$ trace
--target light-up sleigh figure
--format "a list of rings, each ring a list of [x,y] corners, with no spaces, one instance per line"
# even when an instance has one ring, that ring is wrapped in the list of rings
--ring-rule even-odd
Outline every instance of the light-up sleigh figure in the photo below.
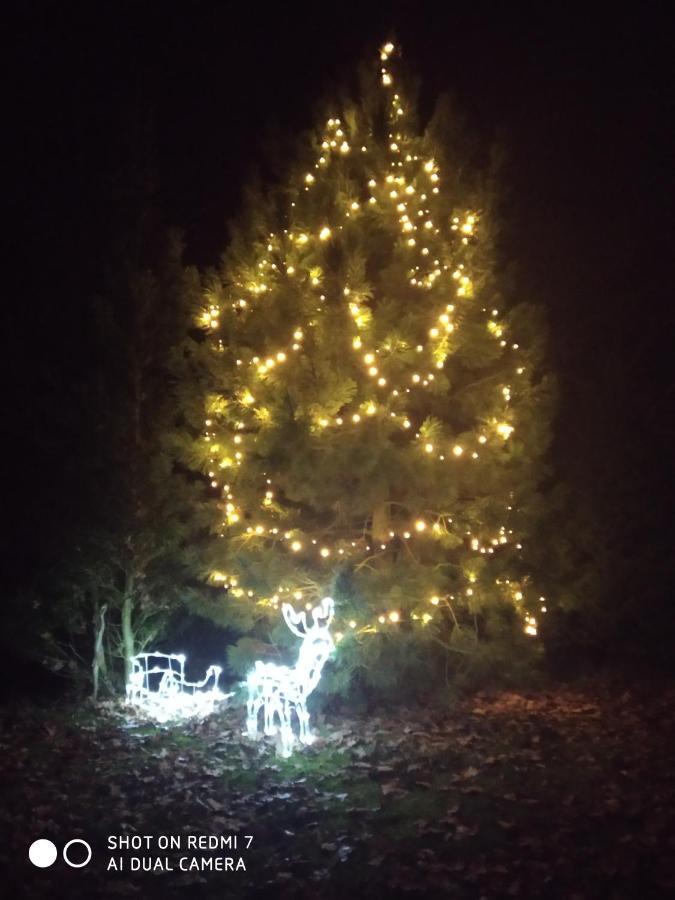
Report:
[[[222,668],[215,665],[209,666],[203,680],[196,682],[188,682],[185,677],[185,656],[181,654],[141,653],[132,658],[132,670],[126,688],[126,702],[139,707],[159,720],[198,715],[206,715],[212,711],[215,703],[233,695],[221,693],[218,683]]]
[[[318,685],[323,667],[335,646],[329,631],[334,613],[334,604],[332,598],[324,598],[319,606],[311,610],[312,624],[308,626],[305,611],[297,613],[289,603],[282,604],[282,611],[285,621],[291,632],[303,640],[296,664],[292,667],[257,661],[247,677],[248,698],[247,709],[247,730],[250,737],[257,737],[259,714],[263,709],[264,731],[267,735],[281,734],[281,756],[290,756],[295,740],[292,724],[292,713],[296,714],[299,729],[298,740],[305,745],[313,741],[309,726],[309,714],[306,707],[307,698]]]

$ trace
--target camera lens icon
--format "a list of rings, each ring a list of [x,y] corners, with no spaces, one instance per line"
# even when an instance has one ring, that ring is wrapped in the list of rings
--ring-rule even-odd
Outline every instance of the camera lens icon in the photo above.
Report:
[[[82,868],[88,864],[92,856],[92,848],[88,842],[79,838],[68,840],[62,851],[63,860],[70,868]],[[31,844],[28,854],[30,862],[38,868],[47,868],[54,864],[58,855],[57,846],[49,839],[38,839]],[[82,855],[81,851],[74,854],[75,859],[70,859],[69,850],[75,845],[81,845],[85,851],[85,856],[83,860],[77,861],[78,857]]]

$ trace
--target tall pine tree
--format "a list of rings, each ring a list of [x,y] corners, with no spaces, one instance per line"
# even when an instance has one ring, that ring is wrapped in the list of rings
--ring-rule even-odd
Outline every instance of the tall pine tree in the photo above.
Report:
[[[338,651],[334,677],[346,685],[356,676],[368,683],[392,687],[422,672],[433,677],[497,632],[536,634],[542,601],[520,554],[535,521],[549,432],[550,384],[542,371],[542,325],[536,308],[508,304],[497,281],[491,187],[477,175],[468,176],[442,107],[422,131],[399,78],[396,49],[390,42],[381,49],[378,69],[362,76],[360,100],[336,107],[310,142],[283,190],[254,196],[219,270],[210,280],[199,322],[208,336],[202,347],[208,376],[204,429],[191,453],[208,473],[223,514],[213,579],[224,587],[221,602],[208,610],[217,620],[263,631],[280,621],[279,605],[286,600],[309,607],[327,593],[336,598]]]

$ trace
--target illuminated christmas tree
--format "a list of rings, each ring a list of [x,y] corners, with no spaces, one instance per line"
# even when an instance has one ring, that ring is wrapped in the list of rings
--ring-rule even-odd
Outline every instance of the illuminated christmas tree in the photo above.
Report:
[[[196,452],[223,507],[222,528],[213,580],[225,589],[213,617],[245,628],[277,626],[283,600],[313,606],[326,594],[335,598],[338,677],[348,681],[357,671],[373,683],[394,683],[417,665],[436,670],[448,653],[466,654],[485,635],[508,626],[534,635],[542,601],[521,558],[521,549],[535,520],[549,430],[549,386],[541,371],[542,339],[539,315],[532,307],[506,305],[496,278],[489,190],[466,178],[450,148],[437,142],[438,121],[421,133],[399,81],[393,44],[382,47],[377,73],[363,83],[360,101],[335,108],[282,192],[254,207],[208,287],[200,322],[207,335],[203,348],[210,378],[203,433]]]

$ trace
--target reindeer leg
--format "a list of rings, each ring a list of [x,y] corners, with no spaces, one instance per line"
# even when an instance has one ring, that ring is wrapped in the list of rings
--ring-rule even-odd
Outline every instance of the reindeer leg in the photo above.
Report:
[[[283,704],[280,708],[281,720],[282,720],[281,729],[282,747],[281,752],[283,757],[287,758],[291,755],[294,743],[294,737],[292,728],[291,713],[291,705],[288,700],[284,700]]]
[[[263,706],[263,700],[262,696],[258,696],[255,701],[254,707],[253,718],[253,722],[252,724],[254,737],[258,738],[259,730],[259,715],[260,711]]]
[[[255,706],[255,688],[249,680],[248,687],[247,712],[247,723],[246,721],[248,735],[254,738],[257,734],[257,718]]]
[[[303,744],[308,745],[312,744],[314,741],[314,737],[309,728],[309,714],[306,708],[306,703],[303,701],[297,705],[297,712],[300,725],[300,739]]]
[[[304,743],[304,724],[302,714],[302,700],[295,700],[294,707],[295,711],[298,722],[298,738],[301,743]]]
[[[269,736],[275,735],[277,731],[277,726],[275,725],[274,718],[278,702],[278,687],[268,687],[265,699],[265,734]]]
[[[249,736],[255,739],[258,737],[258,725],[259,713],[264,701],[263,694],[263,685],[256,681],[249,685],[249,696],[247,706],[247,729]]]

